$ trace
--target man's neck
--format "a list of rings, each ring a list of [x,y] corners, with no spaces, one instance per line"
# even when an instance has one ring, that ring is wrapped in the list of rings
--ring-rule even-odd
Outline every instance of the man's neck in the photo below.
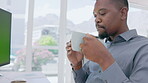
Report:
[[[121,29],[118,33],[113,36],[110,36],[111,41],[112,41],[119,35],[123,33],[128,31],[129,29],[127,25],[124,25],[126,26],[122,26],[124,27],[119,29]]]

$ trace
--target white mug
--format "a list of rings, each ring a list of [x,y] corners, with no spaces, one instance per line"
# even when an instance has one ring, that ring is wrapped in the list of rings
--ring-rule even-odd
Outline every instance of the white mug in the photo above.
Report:
[[[80,46],[81,43],[83,43],[83,36],[84,38],[86,34],[84,33],[73,31],[72,34],[71,40],[72,50],[77,51],[81,51]]]

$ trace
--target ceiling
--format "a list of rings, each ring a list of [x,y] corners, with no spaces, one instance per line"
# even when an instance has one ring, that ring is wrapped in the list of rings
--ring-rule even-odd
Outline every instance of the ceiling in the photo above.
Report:
[[[148,10],[148,0],[129,0],[130,3],[132,3],[131,7],[132,6],[143,8]]]

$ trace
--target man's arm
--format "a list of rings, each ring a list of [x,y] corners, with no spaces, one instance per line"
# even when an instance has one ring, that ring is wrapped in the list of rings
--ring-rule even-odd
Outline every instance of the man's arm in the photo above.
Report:
[[[73,68],[72,67],[73,71],[73,74],[75,82],[76,83],[85,83],[89,74],[89,67],[88,69],[89,60],[86,64],[85,62],[85,65],[79,69],[75,68],[77,69]],[[78,66],[78,68],[79,68],[79,67]]]
[[[137,53],[134,59],[133,68],[133,69],[130,76],[128,77],[130,78],[126,77],[126,76],[123,72],[122,70],[116,62],[115,62],[103,72],[100,78],[106,81],[108,82],[106,83],[147,83],[148,81],[148,77],[147,79],[148,75],[148,44],[147,46],[143,46]]]
[[[74,71],[73,72],[76,83],[85,83],[85,80],[87,79],[85,79],[87,76],[86,72],[83,71],[82,66],[82,62],[84,55],[82,53],[75,51],[73,51],[71,45],[71,41],[66,43],[67,47],[66,45],[67,56],[72,66]]]

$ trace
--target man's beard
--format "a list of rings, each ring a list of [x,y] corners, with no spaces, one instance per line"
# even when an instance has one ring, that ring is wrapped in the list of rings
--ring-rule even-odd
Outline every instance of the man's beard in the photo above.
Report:
[[[99,38],[102,39],[110,37],[109,36],[107,32],[103,32],[105,33],[99,34]]]
[[[105,26],[97,25],[96,23],[96,27],[99,28],[99,27],[105,30],[105,32],[104,32],[100,34],[98,34],[99,38],[102,39],[110,37],[109,36],[107,32],[106,33],[106,27]],[[99,32],[99,31],[98,30],[98,32]]]

